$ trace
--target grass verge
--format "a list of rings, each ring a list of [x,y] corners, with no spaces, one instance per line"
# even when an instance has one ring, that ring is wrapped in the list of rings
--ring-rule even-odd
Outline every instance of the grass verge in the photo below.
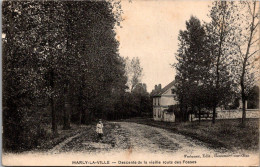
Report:
[[[44,138],[42,138],[40,143],[35,150],[36,151],[46,151],[54,147],[65,140],[66,139],[75,135],[79,133],[80,133],[86,129],[86,125],[82,126],[74,124],[71,124],[71,128],[67,130],[64,130],[63,131],[62,126],[58,126],[58,133],[57,135],[53,135],[50,127],[47,127],[46,133]],[[90,126],[92,125],[87,125]]]

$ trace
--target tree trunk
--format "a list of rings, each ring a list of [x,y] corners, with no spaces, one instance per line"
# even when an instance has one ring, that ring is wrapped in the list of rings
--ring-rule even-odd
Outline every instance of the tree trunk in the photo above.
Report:
[[[90,118],[90,122],[89,123],[93,122],[95,115],[94,117],[94,113],[95,112],[91,111]]]
[[[68,102],[66,105],[65,103],[64,116],[63,129],[66,130],[70,129],[70,116],[69,111],[70,113],[69,108],[70,108]]]
[[[64,93],[65,99],[64,97],[64,102],[63,119],[63,129],[66,130],[70,129],[70,109],[71,111],[70,103],[68,98],[69,92],[69,81],[65,81]],[[70,17],[68,17],[66,27],[67,34],[66,35],[67,40],[66,41],[66,48],[67,54],[70,54],[71,48],[70,42],[71,40],[71,30],[70,26],[71,24]],[[71,3],[67,2],[67,10],[66,8],[67,13],[65,13],[65,17],[66,15],[69,16],[70,14],[70,4]]]
[[[52,68],[49,72],[50,80],[49,79],[50,86],[52,91],[50,99],[51,108],[52,120],[52,131],[53,135],[57,135],[58,133],[57,125],[56,112],[55,107],[53,94],[54,92],[53,93],[54,89],[54,71]]]
[[[243,63],[242,72],[240,83],[241,87],[242,105],[242,126],[245,127],[246,125],[246,101],[245,84],[245,80],[246,70],[246,65],[250,56],[250,48],[252,44],[251,42],[252,42],[254,32],[257,27],[256,28],[254,24],[255,22],[255,18],[257,18],[255,14],[256,10],[256,1],[254,1],[253,5],[252,20],[250,28],[250,35],[248,39],[249,39],[247,47],[246,52]]]
[[[201,121],[201,109],[199,107],[199,124]]]
[[[50,100],[51,106],[52,120],[52,131],[53,135],[57,135],[58,134],[57,125],[56,113],[54,105],[54,101],[53,96],[52,94]]]
[[[215,120],[216,110],[216,106],[214,106],[213,109],[212,122],[214,124],[215,124]]]
[[[215,124],[215,119],[216,107],[217,107],[219,102],[218,93],[219,88],[220,76],[219,69],[221,64],[220,63],[220,59],[222,55],[222,48],[224,40],[224,33],[225,29],[224,31],[225,20],[225,16],[224,14],[226,14],[226,3],[224,0],[222,4],[221,2],[221,6],[224,5],[224,13],[222,16],[222,21],[223,23],[221,24],[220,33],[220,39],[218,49],[217,61],[216,66],[216,86],[214,92],[214,103],[213,110],[212,123]]]
[[[78,98],[79,104],[79,108],[78,106],[79,112],[79,124],[83,124],[84,113],[83,100],[83,87],[84,89],[83,85],[84,87],[83,81],[82,79],[82,84],[80,90]]]
[[[67,130],[71,128],[70,125],[70,106],[69,102],[65,101],[65,106],[63,118],[64,118],[63,121],[63,130]]]
[[[192,110],[190,114],[191,118],[191,122],[193,122],[193,116],[192,118],[194,111],[194,107],[192,107]]]
[[[245,103],[245,99],[242,98],[242,126],[245,127],[246,125],[246,110]]]
[[[83,123],[82,122],[82,110],[80,108],[79,115],[79,124]]]
[[[69,92],[68,89],[69,91],[68,81],[67,81],[64,88],[64,103],[63,118],[63,130],[66,130],[70,129],[70,111],[71,109],[68,96]]]
[[[245,107],[246,103],[245,105],[246,101],[245,89],[244,82],[244,70],[242,73],[241,80],[241,84],[240,82],[241,86],[241,93],[242,97],[241,95],[242,101],[242,126],[245,127],[246,125],[246,105]]]

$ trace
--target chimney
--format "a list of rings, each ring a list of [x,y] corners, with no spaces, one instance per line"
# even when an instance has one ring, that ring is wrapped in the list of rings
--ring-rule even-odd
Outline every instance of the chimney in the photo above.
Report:
[[[155,91],[157,91],[157,85],[155,85]]]
[[[158,90],[161,90],[161,84],[158,85]]]

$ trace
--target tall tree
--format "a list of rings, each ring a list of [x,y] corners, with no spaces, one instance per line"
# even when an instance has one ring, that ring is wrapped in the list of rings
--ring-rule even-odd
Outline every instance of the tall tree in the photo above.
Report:
[[[233,59],[235,60],[234,65],[234,69],[238,69],[233,73],[236,73],[236,76],[240,85],[240,91],[242,102],[242,125],[245,126],[246,124],[246,101],[248,97],[250,91],[257,83],[259,72],[259,53],[259,37],[259,12],[256,11],[259,7],[259,3],[255,1],[251,1],[241,2],[237,3],[238,9],[241,12],[236,15],[236,28],[237,30],[233,41],[235,53],[237,54],[237,57]]]
[[[47,91],[44,76],[46,67],[43,63],[47,56],[50,49],[55,50],[57,45],[51,45],[53,40],[54,39],[49,36],[56,37],[61,34],[54,31],[54,29],[47,26],[46,22],[49,23],[54,22],[61,23],[58,21],[51,20],[50,11],[48,9],[52,4],[37,2],[23,2],[19,1],[15,2],[9,2],[5,1],[3,4],[3,33],[6,34],[5,40],[6,50],[4,57],[4,73],[3,75],[4,79],[3,83],[6,88],[4,91],[4,109],[4,120],[7,121],[14,119],[18,119],[20,121],[16,121],[16,125],[21,126],[21,130],[13,128],[14,124],[6,124],[5,128],[10,130],[9,133],[16,133],[18,135],[16,139],[20,140],[19,144],[20,149],[30,148],[38,142],[34,138],[40,126],[29,129],[28,127],[40,121],[41,117],[39,112],[35,110],[41,98],[45,99],[49,91]],[[9,137],[9,142],[16,142],[11,139]],[[53,51],[51,55],[52,57],[55,53]],[[7,130],[4,135],[8,135]],[[16,89],[16,93],[12,91]],[[8,140],[8,136],[4,138]],[[57,49],[56,53],[59,52]],[[12,105],[16,108],[11,107]],[[11,116],[13,112],[13,117]]]
[[[210,13],[211,22],[207,26],[207,33],[211,43],[210,46],[211,53],[214,57],[214,61],[212,70],[211,70],[214,76],[213,79],[213,83],[214,87],[213,92],[213,114],[212,123],[215,123],[216,108],[220,105],[223,98],[227,96],[227,90],[232,90],[232,78],[230,70],[229,71],[230,66],[229,66],[232,54],[232,38],[234,34],[235,27],[232,26],[235,20],[234,15],[231,14],[234,12],[234,2],[230,1],[214,1],[211,8]]]
[[[211,55],[209,54],[209,50],[207,46],[207,38],[206,33],[203,26],[201,25],[200,20],[193,16],[186,23],[186,30],[180,31],[178,39],[179,39],[179,48],[177,53],[176,58],[178,62],[173,66],[176,68],[177,74],[175,78],[176,95],[177,99],[180,103],[180,109],[183,114],[184,120],[188,120],[188,108],[194,109],[195,107],[199,109],[205,106],[206,96],[203,100],[202,94],[207,92],[200,92],[203,90],[202,87],[205,89],[211,85],[209,81],[210,78],[209,73],[211,67],[212,59]]]
[[[55,135],[58,133],[57,125],[63,120],[64,129],[68,129],[70,125],[71,111],[80,117],[80,123],[86,123],[88,118],[103,115],[114,108],[115,101],[125,89],[126,78],[124,69],[125,65],[123,60],[118,54],[118,41],[116,41],[114,27],[118,21],[115,17],[112,4],[106,1],[92,1],[76,2],[68,1],[64,2],[58,1],[5,1],[3,4],[3,32],[5,35],[4,42],[3,89],[4,101],[4,138],[9,148],[16,147],[17,149],[25,147],[30,148],[39,138],[33,136],[39,134],[44,126],[38,126],[34,128],[27,127],[41,123],[42,115],[50,115],[46,121],[52,125],[52,130]],[[39,102],[46,102],[50,107],[42,112],[46,106],[38,107]],[[16,134],[15,139],[9,134]],[[21,141],[19,143],[15,141],[17,138]],[[78,108],[80,112],[75,112]]]
[[[135,58],[129,59],[128,56],[125,60],[126,64],[126,73],[128,80],[127,85],[129,88],[130,92],[132,92],[132,91],[138,83],[142,82],[141,81],[143,69],[140,64],[140,61],[138,57],[133,57]]]

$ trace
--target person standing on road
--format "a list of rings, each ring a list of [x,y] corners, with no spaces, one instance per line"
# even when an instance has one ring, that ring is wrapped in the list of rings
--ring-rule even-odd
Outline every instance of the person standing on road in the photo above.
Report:
[[[101,120],[101,118],[97,124],[96,129],[96,131],[98,135],[98,140],[102,140],[103,134],[103,124]]]

